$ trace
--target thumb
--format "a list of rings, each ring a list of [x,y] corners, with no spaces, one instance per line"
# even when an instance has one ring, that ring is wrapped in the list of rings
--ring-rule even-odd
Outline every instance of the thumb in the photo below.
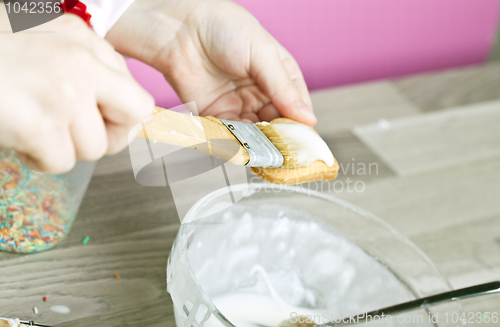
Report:
[[[312,108],[305,103],[298,88],[293,81],[289,73],[285,67],[274,44],[269,51],[256,51],[254,57],[251,58],[250,70],[250,74],[256,81],[258,85],[271,100],[272,103],[280,115],[287,118],[290,118],[308,125],[313,125],[317,123],[317,119],[312,111]]]

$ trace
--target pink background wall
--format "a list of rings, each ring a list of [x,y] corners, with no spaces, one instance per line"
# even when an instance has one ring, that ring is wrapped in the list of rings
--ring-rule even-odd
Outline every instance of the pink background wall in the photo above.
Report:
[[[272,35],[288,49],[301,66],[310,89],[315,89],[413,73],[484,62],[487,58],[494,42],[500,6],[500,0],[308,0],[234,0],[250,11]],[[174,92],[159,73],[135,60],[128,60],[129,67],[138,81],[155,96],[158,105],[169,108],[180,103]]]

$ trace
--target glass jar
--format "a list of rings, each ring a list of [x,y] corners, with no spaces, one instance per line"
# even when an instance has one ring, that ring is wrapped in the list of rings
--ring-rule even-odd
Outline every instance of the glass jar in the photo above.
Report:
[[[447,291],[452,287],[425,254],[409,240],[377,217],[343,200],[296,186],[286,186],[266,184],[240,184],[213,192],[196,203],[187,214],[186,220],[194,222],[182,224],[170,254],[167,269],[167,290],[171,294],[177,326],[276,326],[299,315],[311,315],[316,323],[323,323],[351,315],[360,314],[417,298]],[[365,324],[376,326],[466,326],[464,321],[446,321],[445,315],[461,317],[462,311],[459,303],[447,303],[391,317],[391,321],[373,321]],[[228,191],[241,200],[229,207],[225,206]]]
[[[0,147],[0,250],[19,253],[32,253],[42,251],[51,248],[61,240],[68,233],[76,215],[95,167],[95,162],[78,162],[70,172],[62,175],[52,175],[39,172],[30,169],[25,166],[13,150]]]

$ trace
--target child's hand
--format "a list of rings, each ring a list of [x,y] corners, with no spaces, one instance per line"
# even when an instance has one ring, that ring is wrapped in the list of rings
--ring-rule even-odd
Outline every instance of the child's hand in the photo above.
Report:
[[[201,114],[236,120],[243,119],[255,122],[284,116],[312,125],[316,123],[308,91],[301,72],[295,60],[248,12],[238,5],[226,0],[136,0],[106,36],[118,51],[143,61],[161,71],[179,95],[183,102],[195,101]]]
[[[14,34],[0,34],[0,145],[17,150],[23,160],[31,168],[52,173],[59,173],[67,171],[74,165],[76,159],[95,160],[107,153],[114,153],[126,146],[130,129],[138,122],[151,114],[154,107],[153,99],[133,79],[127,69],[122,56],[115,52],[111,45],[97,36],[76,16],[68,14],[28,31]]]

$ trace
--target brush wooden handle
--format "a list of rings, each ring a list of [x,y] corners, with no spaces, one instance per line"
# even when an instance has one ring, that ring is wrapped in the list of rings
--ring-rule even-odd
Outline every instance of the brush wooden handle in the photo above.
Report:
[[[248,162],[250,158],[248,153],[222,122],[217,118],[209,116],[201,117],[184,114],[156,107],[154,115],[146,121],[143,130],[137,133],[137,137],[145,138],[151,140],[179,146],[193,148],[207,153],[237,165],[244,165]]]

